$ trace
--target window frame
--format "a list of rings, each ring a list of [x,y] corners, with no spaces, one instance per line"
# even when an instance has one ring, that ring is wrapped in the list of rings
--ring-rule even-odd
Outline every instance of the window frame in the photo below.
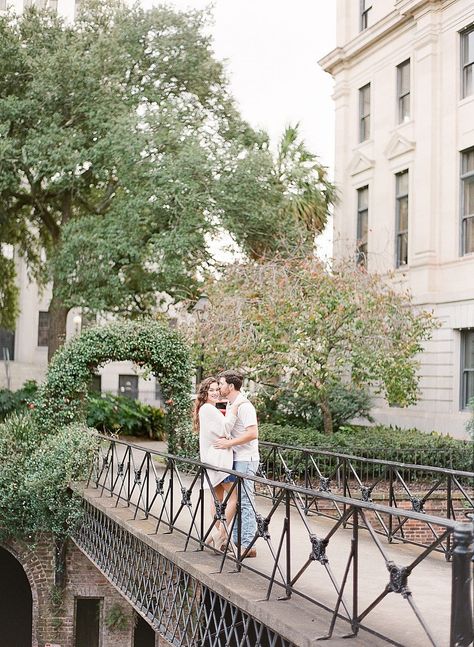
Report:
[[[409,170],[408,168],[395,173],[395,193],[396,211],[395,234],[395,264],[396,268],[404,267],[408,267],[408,237],[409,229],[408,231],[409,215]],[[400,205],[405,197],[407,201],[407,228],[403,230],[400,229]],[[406,262],[402,264],[400,256],[400,241],[404,235],[406,238]],[[405,174],[407,175],[407,189],[406,193],[399,193],[399,187],[400,177]]]
[[[408,117],[407,121],[411,120],[411,59],[409,58],[397,65],[397,92],[398,114],[398,124],[402,124],[405,123],[405,119],[403,116],[403,101],[407,96],[409,101],[408,113]],[[407,91],[403,93],[402,90],[402,69],[408,66],[409,78],[409,86]]]
[[[356,258],[356,263],[358,266],[367,267],[368,257],[368,228],[369,206],[369,184],[357,188],[357,212],[356,233],[357,237]],[[364,215],[366,218],[366,222],[367,232],[365,240],[361,245],[361,241],[363,241],[362,232],[362,219]],[[363,191],[367,191],[367,206],[362,208],[361,205],[361,196]],[[365,252],[361,251],[361,246],[365,246]]]
[[[474,335],[474,329],[472,328],[460,329],[461,338],[460,351],[460,410],[465,411],[469,410],[468,401],[466,403],[467,389],[468,381],[464,379],[467,372],[474,376],[474,366],[471,368],[466,368],[465,364],[466,346],[466,335]]]
[[[360,0],[359,9],[359,31],[361,32],[365,30],[369,27],[369,13],[372,9],[372,1],[370,0],[370,5],[366,7],[366,0]]]
[[[465,62],[467,50],[468,35],[474,32],[474,23],[472,23],[460,31],[460,62],[461,84],[461,100],[474,95],[474,57],[472,62]],[[467,94],[466,81],[466,75],[465,73],[467,68],[472,68],[472,74],[471,91]]]
[[[370,136],[370,131],[371,123],[370,125],[371,109],[371,84],[370,82],[359,88],[359,144],[369,140]],[[364,97],[364,93],[367,89],[369,94],[368,101],[369,108],[367,113],[363,113]],[[368,129],[366,126],[368,118]]]
[[[460,151],[460,255],[463,256],[474,254],[474,251],[466,251],[465,222],[474,218],[474,212],[470,214],[465,214],[465,181],[474,182],[474,170],[463,172],[464,160],[464,156],[469,153],[474,152],[474,147],[470,147],[470,148]]]

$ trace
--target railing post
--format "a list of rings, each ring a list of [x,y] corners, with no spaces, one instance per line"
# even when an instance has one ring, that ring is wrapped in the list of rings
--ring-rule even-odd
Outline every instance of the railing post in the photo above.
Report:
[[[237,503],[236,509],[237,519],[237,571],[240,572],[241,571],[242,553],[241,538],[242,540],[242,513],[241,515],[242,507],[242,477],[238,476],[237,489],[238,498]]]
[[[146,454],[146,467],[145,476],[146,490],[145,517],[147,520],[149,515],[150,497],[149,489],[150,487],[150,477],[149,479],[151,468],[151,455],[148,451]]]
[[[309,464],[308,456],[308,452],[305,452],[305,474],[304,485],[305,489],[308,489],[309,487],[308,466]],[[308,495],[306,492],[304,496],[305,498],[304,514],[307,515],[309,511],[308,506]]]
[[[393,469],[390,465],[389,470],[389,507],[392,507],[394,494],[393,475]],[[391,544],[393,537],[393,516],[389,514],[388,525],[389,532],[388,535],[388,540]]]
[[[354,505],[352,517],[353,521],[352,538],[351,542],[353,562],[352,564],[353,586],[352,615],[351,624],[353,633],[357,634],[359,629],[358,620],[358,550],[359,528],[359,514],[357,509]]]
[[[452,503],[452,478],[450,474],[448,474],[447,479],[447,498],[446,502],[447,504],[447,519],[451,519]],[[449,561],[451,558],[451,533],[447,538],[447,549],[445,555],[446,560]]]
[[[291,534],[290,530],[291,526],[290,524],[291,518],[290,491],[286,490],[285,512],[286,540],[286,580],[285,585],[287,598],[291,598]]]
[[[469,647],[473,640],[473,611],[472,588],[471,584],[472,578],[471,563],[474,549],[473,538],[473,525],[468,523],[458,523],[454,530],[452,558],[452,591],[450,647]]]

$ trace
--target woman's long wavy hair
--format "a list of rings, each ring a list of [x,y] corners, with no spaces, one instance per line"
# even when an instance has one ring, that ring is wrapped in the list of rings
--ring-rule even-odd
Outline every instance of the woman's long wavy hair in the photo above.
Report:
[[[212,376],[204,379],[198,386],[194,405],[193,414],[193,430],[197,433],[199,433],[199,411],[202,406],[207,400],[210,387],[212,383],[218,383],[217,377]]]

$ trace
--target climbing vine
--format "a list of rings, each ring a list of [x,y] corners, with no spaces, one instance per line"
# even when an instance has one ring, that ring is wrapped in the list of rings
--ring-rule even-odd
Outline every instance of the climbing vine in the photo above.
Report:
[[[130,322],[117,322],[87,330],[77,337],[72,339],[55,354],[49,368],[46,381],[39,392],[34,414],[36,424],[46,433],[53,433],[62,426],[75,422],[84,422],[86,397],[92,373],[98,368],[109,361],[132,361],[153,373],[159,381],[167,406],[168,429],[171,429],[180,417],[187,414],[189,408],[190,376],[190,364],[187,350],[179,335],[165,324],[154,321]]]

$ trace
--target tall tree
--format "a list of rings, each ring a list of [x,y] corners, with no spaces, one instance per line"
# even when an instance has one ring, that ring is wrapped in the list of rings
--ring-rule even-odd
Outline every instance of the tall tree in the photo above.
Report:
[[[146,12],[137,6],[129,8],[117,0],[91,0],[73,25],[53,15],[29,9],[20,18],[9,15],[0,17],[0,242],[13,244],[27,262],[31,276],[42,285],[51,284],[49,358],[64,340],[67,313],[73,305],[132,316],[148,313],[165,293],[176,300],[193,294],[214,263],[208,242],[223,225],[247,253],[254,256],[274,251],[277,244],[298,245],[302,241],[296,212],[312,227],[307,209],[290,210],[295,194],[308,196],[315,169],[296,137],[281,151],[279,168],[269,149],[267,135],[254,132],[240,117],[229,94],[223,66],[214,58],[210,38],[206,33],[208,14],[199,12],[178,13],[164,6]],[[4,322],[11,322],[15,312],[14,263],[0,252],[0,268],[6,268],[0,281],[0,303],[5,304]],[[304,170],[300,176],[291,172],[297,165]]]

